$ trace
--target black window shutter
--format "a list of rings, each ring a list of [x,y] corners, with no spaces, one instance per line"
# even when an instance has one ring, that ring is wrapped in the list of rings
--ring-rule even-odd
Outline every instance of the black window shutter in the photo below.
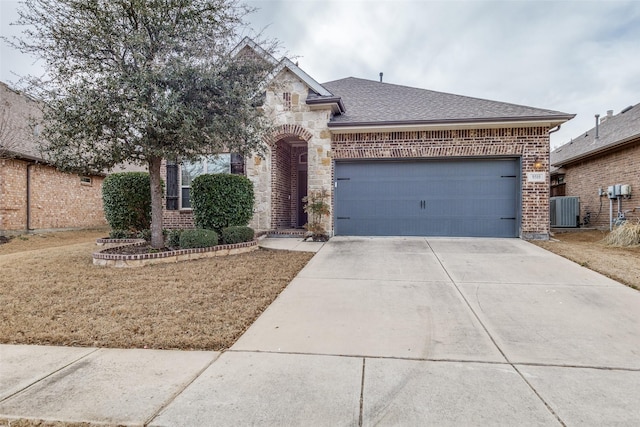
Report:
[[[166,168],[166,185],[167,189],[166,200],[166,206],[167,210],[179,210],[178,202],[179,196],[178,173],[178,165],[174,163],[167,163]]]
[[[244,175],[244,160],[241,154],[232,153],[230,156],[231,169],[231,173],[234,174]]]

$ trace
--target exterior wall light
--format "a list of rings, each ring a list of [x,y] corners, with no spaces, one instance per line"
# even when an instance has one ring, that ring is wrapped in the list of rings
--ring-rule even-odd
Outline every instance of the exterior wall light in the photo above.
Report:
[[[540,158],[536,156],[534,160],[533,166],[534,170],[536,170],[538,171],[543,169],[543,163],[541,159]]]

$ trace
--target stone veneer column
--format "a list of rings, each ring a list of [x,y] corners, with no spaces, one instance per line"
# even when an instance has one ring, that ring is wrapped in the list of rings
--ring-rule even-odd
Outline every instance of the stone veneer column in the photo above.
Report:
[[[247,159],[247,176],[254,182],[255,200],[255,213],[250,225],[257,229],[269,229],[273,227],[272,220],[272,166],[271,162],[272,154],[271,149],[278,140],[291,137],[307,142],[308,156],[308,192],[326,189],[332,194],[332,176],[331,137],[327,127],[330,117],[330,109],[312,110],[306,103],[308,89],[307,85],[290,72],[285,70],[277,76],[266,95],[265,106],[265,112],[273,117],[275,129],[274,133],[267,141],[269,148],[264,159],[260,159],[255,156],[251,159]],[[332,233],[332,215],[328,216],[324,227]],[[331,200],[326,201],[331,205]]]

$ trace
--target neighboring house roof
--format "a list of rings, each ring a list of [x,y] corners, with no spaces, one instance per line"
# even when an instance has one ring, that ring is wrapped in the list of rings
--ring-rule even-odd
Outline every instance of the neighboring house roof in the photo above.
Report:
[[[38,138],[41,125],[37,124],[34,126],[31,120],[38,120],[41,116],[40,102],[27,94],[14,89],[5,83],[0,81],[0,156],[46,164],[51,164],[40,148]],[[146,171],[147,167],[127,163],[117,165],[108,173],[128,171]],[[99,176],[107,175],[107,172],[95,172]]]
[[[18,91],[3,82],[0,82],[0,140],[0,150],[5,156],[35,161],[44,161],[43,156],[38,146],[37,137],[39,126],[33,127],[29,120],[39,118],[41,113],[38,101],[26,94]]]
[[[332,93],[342,98],[347,111],[343,114],[334,116],[328,126],[333,127],[401,125],[413,125],[511,122],[524,122],[539,121],[546,122],[551,126],[556,126],[574,117],[576,115],[549,110],[452,94],[350,77],[322,84]]]
[[[600,122],[598,126],[592,128],[578,137],[552,151],[550,159],[551,166],[559,167],[594,156],[599,155],[613,149],[615,149],[635,141],[640,140],[640,103],[634,106],[626,108],[616,115],[606,116]]]

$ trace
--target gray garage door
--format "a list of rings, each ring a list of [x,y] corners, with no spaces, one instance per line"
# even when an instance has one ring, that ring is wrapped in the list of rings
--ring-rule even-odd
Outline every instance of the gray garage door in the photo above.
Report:
[[[454,236],[477,237],[517,237],[519,218],[519,186],[520,178],[519,163],[517,159],[485,159],[481,160],[429,161],[380,161],[336,162],[335,173],[335,234],[340,235],[383,236]]]

